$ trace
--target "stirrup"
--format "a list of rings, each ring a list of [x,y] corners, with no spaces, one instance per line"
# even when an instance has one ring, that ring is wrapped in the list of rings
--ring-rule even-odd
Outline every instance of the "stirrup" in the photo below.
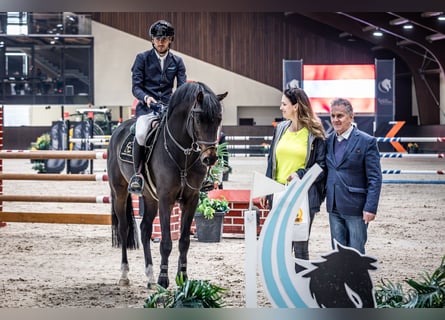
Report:
[[[128,192],[133,194],[140,195],[141,195],[144,188],[144,180],[143,176],[139,174],[136,174],[131,177],[128,187]]]

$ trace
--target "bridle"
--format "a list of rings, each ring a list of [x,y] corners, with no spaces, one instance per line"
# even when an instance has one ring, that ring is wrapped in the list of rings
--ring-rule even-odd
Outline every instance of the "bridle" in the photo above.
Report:
[[[195,121],[197,114],[204,112],[196,98],[194,103],[188,114],[186,122],[186,130],[187,134],[191,139],[191,144],[187,147],[182,146],[173,135],[170,130],[168,123],[168,112],[165,117],[164,132],[164,149],[180,171],[181,181],[181,191],[179,199],[181,199],[185,185],[192,190],[200,190],[201,185],[196,187],[191,185],[187,180],[187,172],[198,162],[200,158],[199,156],[187,166],[189,160],[188,158],[194,153],[199,153],[199,155],[210,149],[216,149],[217,147],[218,140],[212,141],[208,141],[198,140],[195,128]],[[178,149],[182,151],[185,156],[184,165],[183,167],[176,161],[168,147],[167,138],[171,140]],[[206,147],[203,151],[199,145],[205,145]],[[210,167],[208,167],[208,172],[210,171]]]

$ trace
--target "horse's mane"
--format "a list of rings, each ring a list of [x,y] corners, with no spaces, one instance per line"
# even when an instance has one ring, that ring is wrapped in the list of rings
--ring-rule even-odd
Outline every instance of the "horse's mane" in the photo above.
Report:
[[[215,94],[206,84],[199,82],[186,82],[186,83],[177,88],[173,94],[170,101],[168,111],[169,117],[174,109],[182,104],[190,107],[194,104],[199,92],[203,92],[203,102],[201,106],[203,111],[200,116],[202,120],[208,122],[213,120],[217,118],[221,112],[220,104],[218,98]]]

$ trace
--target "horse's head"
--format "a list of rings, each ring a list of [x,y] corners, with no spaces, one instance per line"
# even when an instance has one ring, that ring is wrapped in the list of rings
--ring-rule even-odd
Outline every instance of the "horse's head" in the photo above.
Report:
[[[377,267],[373,264],[378,261],[374,258],[362,255],[356,250],[352,248],[343,246],[335,242],[336,250],[326,255],[321,256],[327,260],[319,262],[310,262],[315,268],[310,271],[303,274],[302,278],[310,278],[309,287],[312,296],[320,307],[342,307],[344,308],[356,307],[364,308],[375,307],[375,301],[373,293],[373,284],[368,270],[376,270]]]
[[[228,93],[216,95],[207,87],[201,83],[203,90],[199,91],[196,97],[196,102],[190,111],[190,115],[188,119],[187,128],[188,133],[200,151],[200,161],[206,166],[211,166],[215,164],[218,159],[217,148],[219,133],[222,120],[222,106],[220,101],[226,97]]]

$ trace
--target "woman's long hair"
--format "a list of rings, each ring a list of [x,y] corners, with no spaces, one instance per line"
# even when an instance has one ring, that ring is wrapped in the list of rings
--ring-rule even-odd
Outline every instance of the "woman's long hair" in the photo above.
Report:
[[[307,128],[313,135],[319,138],[325,139],[326,137],[325,131],[320,119],[317,115],[313,110],[309,99],[307,95],[303,89],[299,88],[289,88],[284,91],[284,95],[290,100],[292,104],[297,104],[298,102],[297,120],[302,126]]]

